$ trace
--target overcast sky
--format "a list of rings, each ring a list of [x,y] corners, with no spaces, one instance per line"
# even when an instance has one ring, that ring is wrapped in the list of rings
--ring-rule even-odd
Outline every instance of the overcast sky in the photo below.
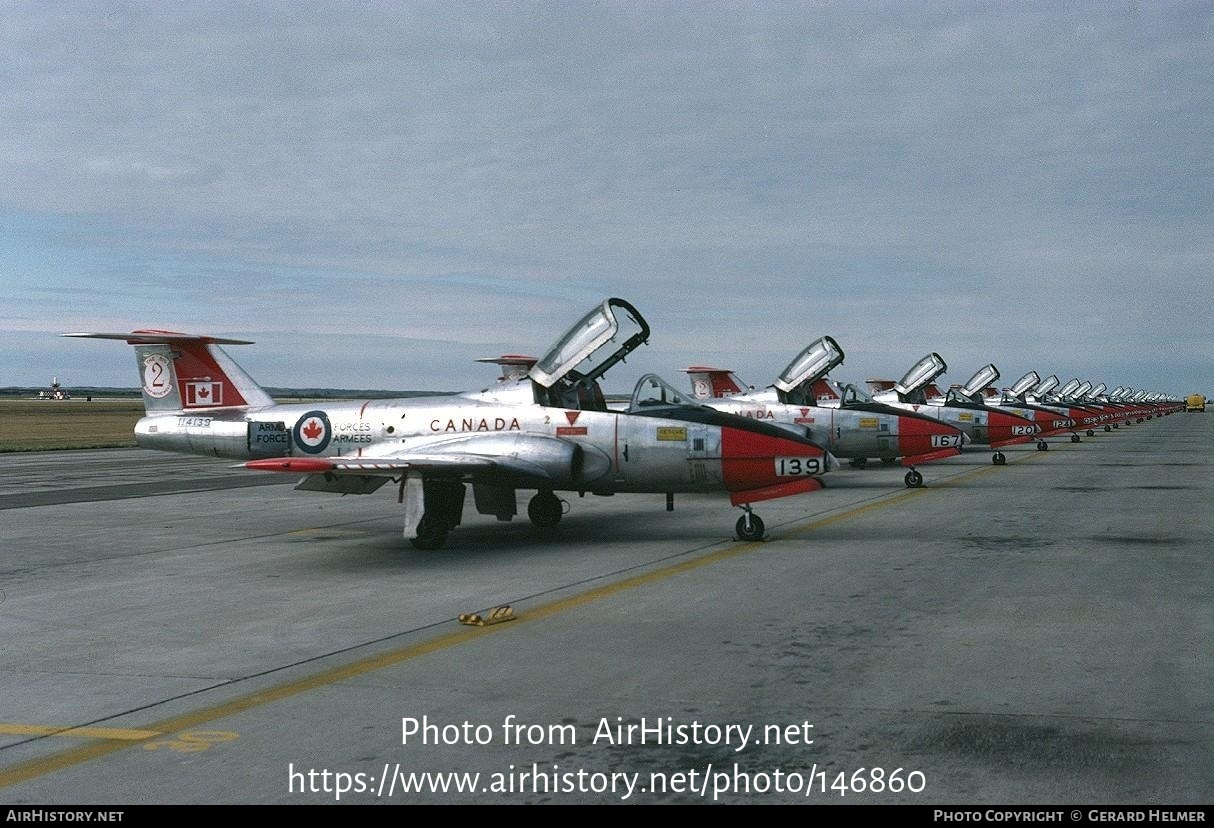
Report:
[[[138,385],[133,356],[121,343],[58,339],[58,332],[158,327],[255,339],[228,351],[264,385],[456,390],[483,386],[496,374],[471,360],[504,352],[538,353],[602,297],[621,296],[636,304],[652,324],[651,344],[607,376],[610,390],[625,390],[647,369],[687,384],[677,370],[691,363],[720,364],[763,386],[811,339],[830,333],[848,354],[836,378],[897,377],[926,351],[940,352],[955,383],[993,361],[1008,385],[1027,370],[1176,393],[1214,388],[1214,6],[1208,3],[479,3],[0,3],[0,385]]]

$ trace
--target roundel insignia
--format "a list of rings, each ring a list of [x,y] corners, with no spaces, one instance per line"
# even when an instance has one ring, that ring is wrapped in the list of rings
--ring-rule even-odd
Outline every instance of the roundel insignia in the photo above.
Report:
[[[709,383],[703,379],[698,379],[694,381],[694,389],[693,387],[694,396],[698,398],[706,398],[710,396],[711,390]]]
[[[332,433],[330,423],[324,411],[317,410],[307,412],[297,421],[293,429],[293,436],[296,444],[301,451],[312,454],[317,454],[323,451],[329,444]]]
[[[168,358],[160,354],[150,354],[143,360],[143,383],[142,390],[149,397],[159,399],[168,395],[172,390],[171,376],[172,378],[171,364]]]

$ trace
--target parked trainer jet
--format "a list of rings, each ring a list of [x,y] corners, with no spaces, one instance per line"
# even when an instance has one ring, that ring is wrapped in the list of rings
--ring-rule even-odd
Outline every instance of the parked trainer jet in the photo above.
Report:
[[[994,364],[988,364],[975,373],[963,386],[950,389],[945,401],[980,404],[1033,421],[1039,428],[1037,446],[1039,450],[1049,449],[1044,437],[1070,432],[1072,442],[1080,442],[1080,436],[1074,432],[1075,420],[1058,410],[1028,403],[1021,397],[1015,386],[1008,393],[1001,396],[992,384],[999,379],[1000,373]],[[1021,378],[1018,384],[1035,384],[1037,380],[1036,372]]]
[[[901,409],[906,409],[937,418],[962,430],[966,437],[966,447],[984,445],[997,449],[1006,446],[1032,440],[1039,430],[1038,426],[1026,418],[992,409],[980,403],[956,400],[949,402],[930,383],[947,370],[947,365],[937,353],[929,353],[919,361],[896,383],[891,383],[873,395],[873,399]],[[991,462],[1002,466],[1007,460],[1001,451],[995,451]],[[932,397],[936,398],[934,403],[928,399],[929,389]],[[888,381],[869,381],[883,385]]]
[[[851,459],[854,466],[863,467],[868,457],[877,457],[888,463],[900,462],[909,469],[903,480],[908,488],[923,486],[923,477],[915,465],[960,454],[963,436],[957,428],[929,417],[869,402],[855,401],[850,405],[840,407],[840,395],[825,376],[845,358],[836,340],[828,336],[815,340],[793,359],[767,391],[747,390],[730,370],[698,366],[683,369],[689,374],[695,399],[719,410],[792,428],[828,449],[835,457]]]
[[[1088,437],[1095,435],[1094,429],[1103,423],[1103,431],[1110,431],[1112,427],[1107,421],[1106,413],[1096,407],[1079,402],[1073,396],[1073,392],[1081,386],[1080,380],[1073,379],[1059,389],[1058,375],[1051,375],[1037,384],[1027,396],[1028,402],[1066,410],[1071,418],[1075,420],[1077,425],[1085,429]]]
[[[649,325],[630,303],[612,297],[593,309],[524,373],[510,372],[491,388],[451,396],[324,403],[278,404],[218,346],[250,343],[244,340],[152,330],[123,333],[75,333],[66,336],[122,340],[135,347],[146,413],[135,427],[136,442],[146,448],[241,459],[248,469],[304,475],[296,489],[344,494],[367,494],[395,481],[405,515],[404,535],[421,549],[442,547],[449,531],[461,523],[467,483],[472,484],[477,512],[509,521],[516,513],[516,489],[537,490],[526,509],[533,524],[544,529],[557,525],[567,505],[555,495],[556,490],[609,495],[626,492],[665,493],[669,509],[675,492],[730,492],[731,503],[745,510],[736,527],[740,539],[761,539],[764,526],[749,504],[821,488],[820,476],[838,464],[825,450],[809,440],[772,425],[712,410],[671,394],[653,399],[651,378],[641,380],[628,413],[608,411],[598,382],[604,373],[649,338]]]

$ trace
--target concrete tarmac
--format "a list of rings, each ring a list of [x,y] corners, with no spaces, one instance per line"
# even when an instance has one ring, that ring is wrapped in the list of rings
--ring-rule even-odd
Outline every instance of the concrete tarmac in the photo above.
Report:
[[[905,490],[900,467],[831,473],[826,491],[756,505],[769,530],[765,543],[735,542],[727,497],[679,496],[668,514],[662,495],[569,498],[570,514],[550,533],[466,512],[442,551],[418,552],[400,537],[401,508],[389,486],[367,497],[294,492],[283,478],[229,469],[230,462],[122,450],[4,455],[0,494],[0,802],[16,804],[327,803],[414,803],[732,802],[1024,804],[1053,803],[1185,804],[1214,801],[1214,717],[1210,553],[1214,416],[1181,413],[1038,451],[1031,446],[1004,449],[1009,465],[995,467],[983,452],[921,467],[928,487]],[[486,628],[460,625],[457,615],[511,604],[518,619]]]

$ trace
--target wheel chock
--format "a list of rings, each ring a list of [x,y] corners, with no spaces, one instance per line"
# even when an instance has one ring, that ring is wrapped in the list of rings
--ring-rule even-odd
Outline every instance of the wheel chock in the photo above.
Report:
[[[514,620],[516,616],[513,609],[510,605],[503,605],[486,610],[483,615],[479,613],[465,613],[458,616],[459,623],[466,625],[482,627]]]

